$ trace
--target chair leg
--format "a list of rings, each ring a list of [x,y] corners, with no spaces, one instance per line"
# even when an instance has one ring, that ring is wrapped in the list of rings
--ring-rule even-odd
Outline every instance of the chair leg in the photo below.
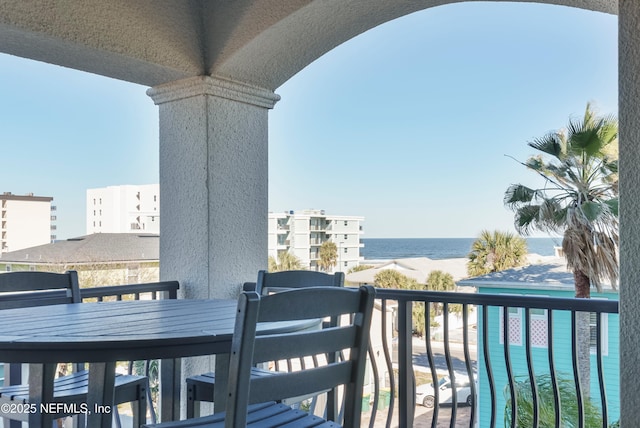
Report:
[[[189,386],[187,393],[187,402],[186,406],[187,418],[188,419],[196,418],[200,416],[200,405],[199,401],[196,401],[195,398],[196,391],[195,390],[196,386]]]
[[[152,424],[156,424],[157,422],[157,417],[153,401],[152,392],[151,388],[149,384],[147,384],[146,389],[146,408],[149,414],[150,423]]]
[[[147,423],[147,403],[146,388],[141,387],[138,396],[138,400],[134,403],[133,401],[131,404],[132,408],[133,422],[132,426],[135,428],[138,428]]]
[[[86,426],[86,418],[84,414],[78,414],[78,415],[72,418],[72,427],[75,428],[85,428]]]
[[[14,420],[7,418],[2,418],[3,422],[3,426],[9,428],[21,428],[22,426],[22,422],[15,420]]]
[[[115,427],[118,428],[122,428],[121,423],[121,419],[118,408],[118,405],[114,405],[113,410],[113,418],[115,422]]]

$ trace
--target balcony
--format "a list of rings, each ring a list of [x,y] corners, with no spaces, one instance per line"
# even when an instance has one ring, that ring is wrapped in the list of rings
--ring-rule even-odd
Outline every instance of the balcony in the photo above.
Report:
[[[372,345],[369,350],[373,383],[365,391],[362,426],[449,426],[454,427],[538,426],[589,426],[586,421],[607,428],[619,420],[618,376],[612,375],[617,369],[618,351],[617,336],[605,344],[607,324],[617,330],[618,314],[618,301],[606,300],[484,294],[450,293],[385,289],[378,289],[377,303],[378,319],[372,326]],[[596,346],[592,350],[590,371],[591,397],[583,395],[584,388],[577,388],[582,382],[578,359],[580,345],[575,338],[579,329],[580,314],[585,312],[596,314],[591,330]],[[446,316],[441,329],[436,333],[431,315],[421,322],[425,335],[419,338],[414,333],[419,322],[412,314],[414,305],[440,305],[446,313],[452,305],[461,305],[461,327],[455,329]],[[438,394],[457,396],[455,381],[450,389],[435,389],[434,397],[426,401],[432,408],[416,403],[415,386],[446,377],[477,379],[464,387],[463,397],[450,404],[438,404],[447,398]],[[535,318],[542,311],[546,322],[554,327],[541,329]],[[511,307],[524,315],[520,324],[512,322]],[[515,330],[523,335],[521,344],[514,344]],[[474,310],[477,315],[477,325],[469,321]],[[509,323],[501,322],[504,313],[509,314]],[[521,394],[521,400],[508,399]],[[574,399],[570,407],[567,395]],[[550,418],[551,425],[542,424]]]

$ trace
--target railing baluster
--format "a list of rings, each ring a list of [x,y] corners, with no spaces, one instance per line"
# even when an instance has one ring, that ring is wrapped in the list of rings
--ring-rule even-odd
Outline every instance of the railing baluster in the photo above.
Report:
[[[532,354],[531,343],[531,317],[530,308],[525,308],[525,337],[526,343],[525,347],[528,375],[532,394],[533,408],[533,428],[538,428],[539,424],[539,412],[538,391],[536,379],[534,371]]]
[[[371,412],[369,428],[373,428],[375,424],[375,420],[377,412],[378,406],[378,401],[380,398],[380,384],[376,359],[374,354],[373,349],[370,342],[368,349],[369,360],[371,364],[373,373],[374,385],[374,392],[375,390],[373,405]]]
[[[510,331],[509,306],[503,306],[503,326],[504,358],[505,363],[511,402],[511,427],[516,428],[517,424],[517,392],[515,388],[515,381],[512,368],[510,352]]]
[[[412,300],[400,300],[398,307],[398,328],[399,338],[398,342],[399,388],[398,392],[399,404],[399,426],[404,427],[413,426],[414,416],[415,398],[414,377],[412,367],[412,313],[411,308],[412,304]]]
[[[387,372],[389,373],[390,393],[390,404],[388,410],[386,428],[390,428],[395,404],[396,386],[395,379],[393,375],[393,367],[389,344],[387,338],[388,325],[386,313],[387,313],[387,300],[382,300],[381,311],[383,315],[381,324],[382,330],[382,340],[385,359],[387,367]]]
[[[596,360],[598,375],[600,392],[602,409],[602,424],[603,428],[608,428],[608,406],[604,375],[602,353],[603,344],[602,341],[602,318],[603,314],[597,311],[596,330],[597,337],[596,342],[597,346],[596,355]]]
[[[451,384],[452,394],[452,407],[450,419],[450,428],[454,428],[456,419],[457,407],[457,390],[455,374],[453,367],[450,349],[449,320],[449,306],[448,302],[444,302],[443,307],[443,318],[444,340],[444,345],[445,359]]]
[[[431,317],[431,302],[425,302],[425,320],[426,330],[425,334],[426,338],[426,346],[427,356],[433,384],[434,386],[434,405],[432,414],[431,427],[435,428],[437,427],[439,407],[437,404],[439,400],[438,391],[438,380],[435,361],[434,357],[430,331]]]
[[[482,306],[482,331],[483,353],[485,365],[485,370],[487,375],[490,393],[490,399],[491,403],[490,408],[491,409],[490,416],[490,427],[494,428],[496,423],[496,404],[497,400],[494,380],[493,375],[493,370],[491,364],[489,345],[488,311],[488,307],[486,304]]]
[[[477,400],[476,381],[471,363],[471,358],[469,348],[469,334],[468,323],[469,325],[468,317],[469,305],[465,303],[463,306],[463,349],[467,374],[470,380],[470,385],[472,400],[469,423],[469,428],[473,428],[475,425]]]
[[[550,377],[552,385],[555,410],[555,426],[560,427],[561,415],[562,411],[560,397],[559,388],[556,374],[554,354],[553,315],[553,310],[547,310],[547,336],[548,356],[550,372]]]

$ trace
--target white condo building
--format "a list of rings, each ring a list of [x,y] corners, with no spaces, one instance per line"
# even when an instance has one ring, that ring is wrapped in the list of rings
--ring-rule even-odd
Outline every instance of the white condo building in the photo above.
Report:
[[[53,223],[56,219],[55,213],[56,207],[51,204],[54,198],[50,197],[35,196],[31,194],[23,195],[15,195],[9,192],[0,194],[0,215],[1,219],[0,254],[40,245],[48,244],[56,240],[55,231],[56,227]]]
[[[131,185],[113,186],[87,190],[86,211],[86,234],[103,233],[159,233],[160,214],[159,209],[159,183],[149,185]]]
[[[345,272],[358,265],[361,259],[359,250],[365,245],[360,242],[360,237],[363,233],[361,224],[365,217],[353,216],[331,215],[325,214],[324,210],[304,210],[302,211],[289,211],[282,213],[269,213],[268,242],[269,255],[278,260],[278,254],[285,252],[290,252],[300,260],[304,269],[319,270],[318,263],[320,246],[326,241],[331,241],[335,243],[338,250],[337,264],[334,270]]]

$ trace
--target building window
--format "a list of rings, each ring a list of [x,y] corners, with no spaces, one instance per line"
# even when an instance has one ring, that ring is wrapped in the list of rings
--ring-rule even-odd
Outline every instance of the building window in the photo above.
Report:
[[[344,248],[344,253],[347,254],[348,252],[348,248]]]
[[[344,226],[348,226],[348,221],[344,221]]]
[[[512,345],[522,345],[522,308],[508,307],[508,331],[509,343]],[[504,307],[499,307],[499,343],[504,345]]]
[[[346,234],[345,233],[344,238],[345,241],[348,240],[348,235]]]
[[[547,310],[532,308],[530,311],[530,317],[531,345],[535,347],[547,347],[548,331],[547,314]]]

